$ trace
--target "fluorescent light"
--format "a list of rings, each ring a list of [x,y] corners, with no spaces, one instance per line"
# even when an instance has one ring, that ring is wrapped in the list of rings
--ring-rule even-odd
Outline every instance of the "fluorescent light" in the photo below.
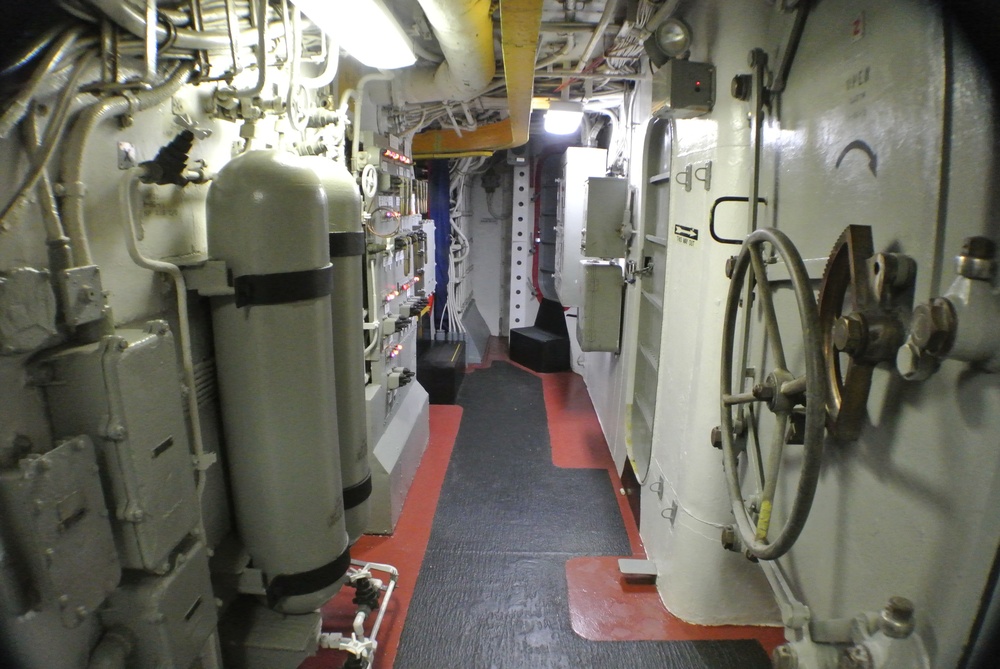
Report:
[[[342,48],[363,64],[377,69],[394,69],[412,65],[416,60],[410,41],[382,0],[293,0],[294,4],[318,27],[334,37]]]
[[[564,135],[574,133],[580,126],[583,115],[583,106],[580,102],[554,100],[549,103],[549,107],[545,114],[544,125],[546,132],[553,134]]]

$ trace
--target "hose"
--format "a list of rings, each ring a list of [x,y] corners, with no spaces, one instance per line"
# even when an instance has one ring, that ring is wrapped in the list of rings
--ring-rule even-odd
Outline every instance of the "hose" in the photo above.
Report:
[[[73,248],[76,262],[80,265],[93,264],[87,236],[84,208],[84,186],[81,180],[84,155],[88,140],[94,129],[109,117],[126,113],[141,111],[160,104],[174,95],[187,81],[195,69],[193,64],[186,63],[179,66],[163,84],[150,90],[132,93],[129,98],[123,97],[107,98],[93,105],[81,114],[74,124],[64,150],[61,166],[61,181],[65,190],[62,205],[64,224]]]
[[[25,195],[31,192],[45,174],[47,166],[56,148],[60,143],[63,137],[63,132],[68,121],[71,106],[75,98],[80,80],[95,56],[91,54],[86,54],[79,61],[59,100],[46,130],[45,136],[32,159],[31,169],[27,178],[17,190],[14,196],[0,214],[0,223],[17,206]]]
[[[80,35],[81,31],[80,27],[74,27],[65,31],[52,47],[46,56],[34,71],[19,93],[11,102],[0,119],[0,138],[5,138],[13,127],[23,118],[31,101],[35,96],[46,77],[61,61]]]
[[[65,25],[58,25],[51,28],[0,71],[0,77],[8,75],[25,66],[33,60],[48,47],[59,35],[65,29]]]

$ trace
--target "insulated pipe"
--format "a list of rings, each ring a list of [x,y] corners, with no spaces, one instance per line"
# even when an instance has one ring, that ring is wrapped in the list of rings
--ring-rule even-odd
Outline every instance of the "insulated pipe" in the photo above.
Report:
[[[591,38],[580,57],[576,70],[577,73],[583,72],[597,47],[601,43],[604,34],[613,19],[618,6],[619,0],[606,0],[604,10]]]
[[[363,293],[365,235],[362,225],[362,202],[357,184],[344,164],[321,157],[308,157],[303,159],[319,176],[327,196],[330,261],[333,273],[332,326],[336,388],[336,408],[346,527],[351,545],[360,537],[368,525],[370,514],[371,477],[368,454],[365,396],[365,354]]]
[[[187,81],[194,69],[194,65],[189,63],[178,67],[166,82],[151,90],[131,93],[128,98],[123,96],[107,98],[85,110],[74,123],[62,157],[60,180],[65,191],[62,202],[64,225],[74,250],[74,261],[79,266],[93,264],[85,225],[84,202],[84,186],[81,181],[84,155],[88,139],[95,128],[108,117],[140,111],[157,105],[171,98]]]
[[[212,298],[212,317],[226,446],[238,531],[255,567],[263,572],[268,606],[280,612],[293,614],[311,612],[326,602],[339,589],[350,562],[344,518],[342,485],[339,464],[331,310],[332,277],[329,256],[327,200],[323,185],[313,169],[298,156],[277,151],[250,151],[227,163],[212,182],[206,204],[209,255],[226,263],[236,295]]]
[[[469,101],[478,95],[491,84],[496,68],[493,41],[493,24],[490,12],[491,0],[418,0],[438,41],[446,61],[436,68],[410,68],[399,73],[395,86],[398,99],[410,103],[450,100]]]

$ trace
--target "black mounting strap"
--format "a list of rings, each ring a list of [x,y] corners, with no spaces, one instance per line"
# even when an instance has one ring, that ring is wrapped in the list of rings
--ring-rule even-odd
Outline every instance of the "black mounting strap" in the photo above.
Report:
[[[365,254],[366,246],[365,232],[331,232],[329,235],[329,253],[331,258],[341,257],[360,256]]]
[[[343,553],[332,562],[312,570],[295,574],[279,575],[269,581],[266,588],[266,595],[269,606],[273,607],[277,602],[286,597],[305,595],[319,591],[331,585],[341,578],[347,571],[350,565],[350,549],[346,548]]]
[[[333,289],[333,281],[332,264],[323,267],[304,271],[239,276],[234,279],[235,301],[237,307],[257,305],[276,305],[318,298],[330,295]]]
[[[372,490],[372,481],[370,473],[364,480],[343,490],[343,498],[345,511],[351,509],[366,501],[370,497]]]

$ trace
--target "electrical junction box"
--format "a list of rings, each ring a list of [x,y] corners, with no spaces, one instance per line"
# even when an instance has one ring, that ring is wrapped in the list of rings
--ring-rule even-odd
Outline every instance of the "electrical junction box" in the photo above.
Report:
[[[99,617],[106,627],[123,626],[133,632],[137,645],[133,653],[135,667],[190,667],[198,656],[218,623],[217,608],[211,582],[206,548],[199,542],[192,542],[173,556],[171,571],[162,576],[133,572],[127,574],[121,585],[109,598]]]
[[[583,303],[579,311],[577,321],[577,337],[583,352],[619,352],[620,344],[623,290],[623,274],[621,266],[614,262],[588,259],[581,261],[581,272],[583,279]]]
[[[715,67],[711,64],[685,60],[671,59],[652,76],[652,102],[651,111],[655,116],[673,118],[692,118],[708,113],[713,109],[715,98]]]
[[[187,427],[181,403],[181,386],[173,336],[164,321],[151,321],[144,329],[119,330],[96,343],[47,354],[31,367],[30,378],[44,389],[54,434],[59,438],[87,434],[97,446],[105,495],[111,515],[114,535],[122,567],[158,572],[168,568],[167,556],[196,525],[199,515]]]
[[[68,628],[77,627],[89,613],[95,610],[117,586],[121,572],[97,467],[97,459],[93,443],[87,436],[78,436],[41,455],[33,454],[23,458],[13,467],[0,471],[0,508],[4,517],[5,546],[0,549],[0,563],[4,569],[10,587],[0,589],[3,603],[16,615],[24,615],[35,609],[58,609],[62,624]]]
[[[556,292],[562,305],[568,307],[582,306],[583,288],[580,262],[583,258],[582,252],[587,180],[592,177],[602,177],[606,174],[607,153],[605,149],[582,147],[568,147],[562,159],[562,175],[559,185],[556,213],[556,240],[554,280]]]
[[[592,177],[587,180],[584,216],[585,224],[582,239],[582,252],[584,257],[601,258],[615,258],[624,257],[626,249],[626,241],[621,235],[629,194],[628,179],[613,177]]]

